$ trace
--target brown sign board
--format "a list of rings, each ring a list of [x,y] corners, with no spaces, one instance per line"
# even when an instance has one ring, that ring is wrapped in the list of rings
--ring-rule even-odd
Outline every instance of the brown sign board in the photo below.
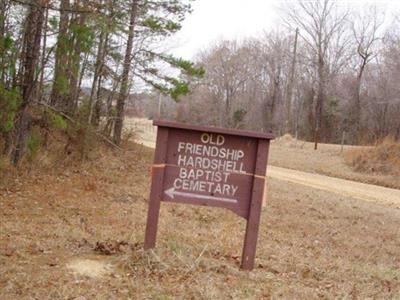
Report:
[[[269,143],[274,135],[248,131],[190,125],[167,121],[154,121],[153,125],[158,126],[156,147],[152,175],[152,181],[144,247],[147,250],[155,247],[160,201],[172,202],[225,208],[246,219],[247,224],[241,265],[242,269],[249,270],[253,269],[266,175],[266,170],[269,147]]]

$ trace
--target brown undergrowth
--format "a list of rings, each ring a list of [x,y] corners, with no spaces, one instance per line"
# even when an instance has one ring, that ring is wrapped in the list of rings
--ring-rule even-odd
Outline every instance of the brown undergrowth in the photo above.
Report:
[[[396,142],[393,138],[387,137],[380,143],[376,146],[368,149],[355,149],[351,150],[346,153],[345,158],[346,163],[352,167],[355,171],[369,173],[375,173],[389,175],[400,176],[400,142]]]
[[[268,181],[268,207],[263,211],[255,269],[251,272],[238,271],[246,221],[225,210],[163,203],[161,208],[157,246],[153,251],[146,252],[142,249],[146,219],[152,150],[128,142],[120,152],[103,146],[87,160],[72,161],[59,167],[37,169],[9,175],[8,184],[0,187],[0,299],[333,299],[400,299],[400,253],[399,210],[348,198],[276,180]]]

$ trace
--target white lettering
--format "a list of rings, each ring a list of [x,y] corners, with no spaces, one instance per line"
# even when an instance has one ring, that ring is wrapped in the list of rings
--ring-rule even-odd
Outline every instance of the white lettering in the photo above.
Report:
[[[225,138],[223,135],[207,133],[202,133],[200,137],[201,143],[196,143],[178,142],[177,149],[178,158],[177,159],[177,165],[179,168],[178,178],[174,178],[173,187],[178,191],[207,193],[213,197],[233,197],[237,195],[238,191],[238,186],[228,182],[231,174],[245,173],[245,168],[243,160],[245,156],[244,150],[222,147],[225,143]]]
[[[182,179],[178,178],[177,177],[174,181],[173,185],[175,189],[180,189],[182,186]]]
[[[185,148],[185,143],[183,142],[179,142],[178,147],[178,152],[179,152],[183,149]]]

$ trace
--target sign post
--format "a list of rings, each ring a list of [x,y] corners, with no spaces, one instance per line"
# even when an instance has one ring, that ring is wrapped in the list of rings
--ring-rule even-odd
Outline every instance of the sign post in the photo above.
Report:
[[[270,139],[274,138],[272,134],[259,133],[248,131],[189,125],[166,121],[153,121],[154,125],[158,126],[157,140],[152,175],[152,180],[144,246],[145,250],[155,247],[160,205],[161,201],[227,208],[247,220],[246,230],[242,256],[241,269],[253,270],[266,176],[266,171]]]

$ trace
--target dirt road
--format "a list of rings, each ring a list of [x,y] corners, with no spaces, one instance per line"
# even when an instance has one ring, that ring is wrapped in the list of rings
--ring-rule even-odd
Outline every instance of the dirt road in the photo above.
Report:
[[[326,176],[288,169],[273,166],[269,166],[267,172],[268,176],[281,180],[283,180],[323,190],[367,201],[379,202],[390,206],[400,208],[400,190],[387,188],[384,187],[347,180]]]
[[[334,193],[366,201],[379,203],[391,207],[400,208],[400,190],[387,188],[379,186],[326,176],[273,166],[268,166],[267,176],[270,177],[285,181],[291,182]],[[151,121],[144,119],[132,119],[127,122],[127,127],[135,130],[138,134],[137,139],[139,142],[148,147],[155,148],[156,129],[151,126]]]

